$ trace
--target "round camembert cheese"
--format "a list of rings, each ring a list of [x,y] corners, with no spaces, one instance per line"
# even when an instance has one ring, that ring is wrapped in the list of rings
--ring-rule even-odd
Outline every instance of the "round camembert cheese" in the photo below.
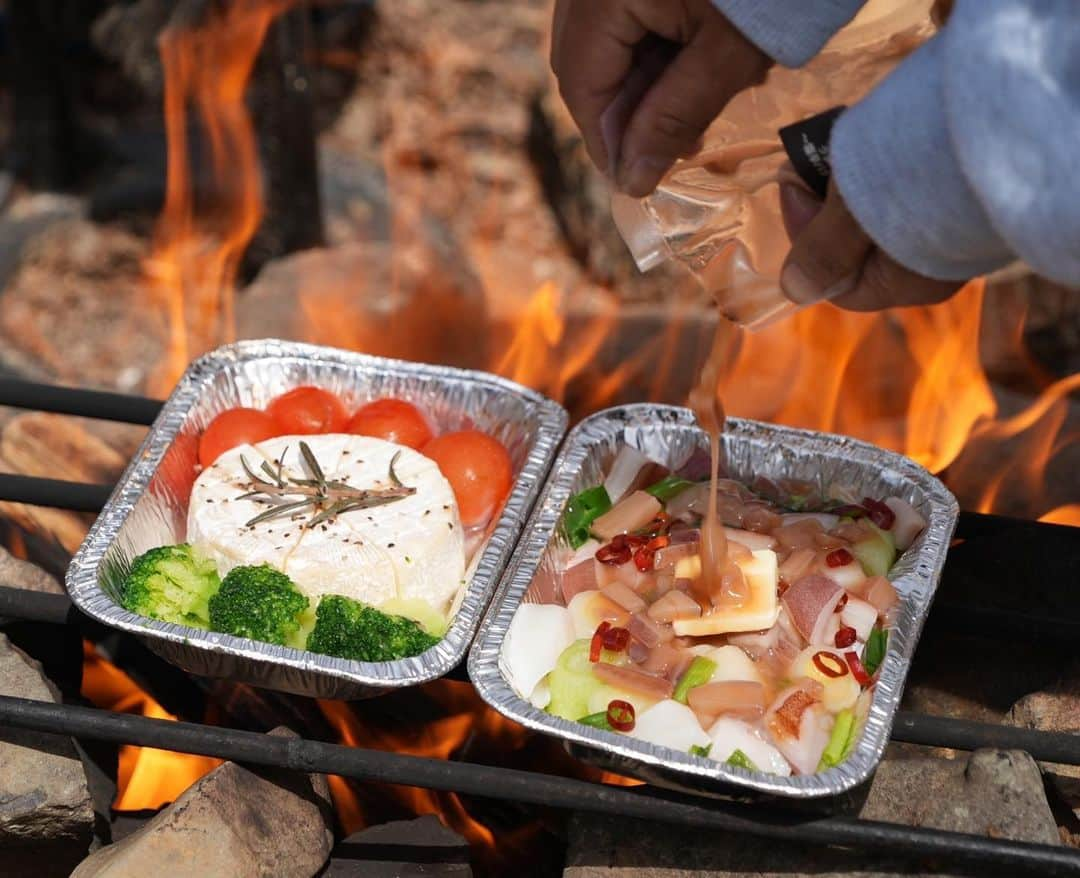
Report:
[[[314,601],[328,593],[344,595],[376,607],[394,599],[423,600],[444,616],[464,584],[465,570],[464,536],[452,488],[433,461],[409,448],[372,437],[332,434],[280,437],[228,450],[198,476],[192,491],[188,515],[188,541],[214,558],[222,576],[235,566],[267,563],[285,573]],[[393,469],[403,484],[416,489],[415,493],[384,505],[350,511],[310,527],[306,524],[317,512],[307,508],[252,525],[247,522],[271,507],[255,498],[238,499],[253,488],[241,459],[259,476],[264,461],[276,470],[280,462],[285,477],[312,479],[300,450],[300,441],[307,443],[328,480],[339,480],[358,490],[391,488],[390,463],[398,455]],[[285,496],[279,502],[297,501],[297,496]]]

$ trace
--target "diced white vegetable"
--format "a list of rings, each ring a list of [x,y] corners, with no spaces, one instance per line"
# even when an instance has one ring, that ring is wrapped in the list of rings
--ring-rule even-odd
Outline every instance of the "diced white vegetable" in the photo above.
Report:
[[[716,663],[716,667],[709,682],[747,681],[764,683],[754,662],[740,647],[728,644],[720,647],[706,647],[698,653]]]
[[[709,757],[724,763],[735,750],[741,750],[761,771],[780,776],[790,776],[791,766],[777,748],[767,742],[761,732],[743,721],[728,717],[722,717],[711,726],[708,733],[712,741]]]
[[[670,699],[659,702],[636,717],[635,727],[630,734],[636,738],[687,753],[692,746],[707,746],[711,739],[701,727],[693,711],[687,706]]]
[[[822,684],[824,690],[823,701],[825,708],[833,714],[853,706],[860,695],[861,688],[851,672],[841,650],[811,646],[801,652],[792,663],[789,675],[792,679],[806,677]],[[843,669],[843,674],[838,677],[831,677],[819,669],[813,660],[813,656],[821,652],[826,653],[831,657],[823,660],[829,668]]]
[[[612,625],[623,626],[629,619],[629,614],[620,606],[598,590],[582,591],[574,596],[567,608],[572,624],[575,639],[591,638],[602,621],[608,620]]]
[[[724,532],[727,538],[731,541],[739,543],[751,551],[756,551],[764,549],[776,549],[777,541],[774,537],[764,534],[742,529],[724,527]]]
[[[866,642],[877,620],[878,614],[877,608],[865,601],[854,597],[849,597],[848,601],[842,610],[840,615],[842,623],[855,629],[858,641]]]
[[[587,561],[591,561],[595,557],[596,551],[602,546],[596,539],[589,539],[576,550],[569,554],[562,569],[569,569]]]
[[[794,524],[806,520],[814,520],[820,523],[825,531],[830,531],[839,524],[839,516],[828,513],[786,513],[781,515],[783,526]]]
[[[542,710],[546,708],[551,700],[551,690],[546,675],[535,687],[529,699],[532,705]]]
[[[903,552],[908,548],[925,528],[927,523],[923,516],[908,503],[901,498],[891,497],[884,500],[885,504],[894,512],[895,520],[890,530],[892,534],[898,551]]]
[[[852,562],[836,567],[831,567],[826,563],[822,563],[817,567],[818,571],[846,590],[851,590],[856,588],[868,578],[858,560],[852,557]]]
[[[638,450],[628,445],[624,445],[617,454],[603,485],[612,503],[616,504],[628,493],[636,478],[646,466],[652,465],[652,461]]]
[[[504,672],[512,687],[524,698],[530,698],[539,683],[555,666],[560,655],[576,638],[571,614],[567,608],[550,604],[521,604],[515,613],[505,637],[501,658]]]

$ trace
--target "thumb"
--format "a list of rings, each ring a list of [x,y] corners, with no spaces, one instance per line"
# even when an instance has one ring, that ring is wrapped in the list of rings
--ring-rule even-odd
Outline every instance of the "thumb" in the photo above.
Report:
[[[874,245],[847,208],[834,183],[830,183],[829,191],[823,206],[805,226],[795,239],[782,271],[780,281],[783,291],[788,298],[799,304],[809,304],[849,292],[858,282],[864,265]]]

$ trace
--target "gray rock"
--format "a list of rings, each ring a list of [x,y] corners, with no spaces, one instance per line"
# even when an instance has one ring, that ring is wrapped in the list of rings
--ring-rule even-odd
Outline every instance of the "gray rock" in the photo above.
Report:
[[[1080,666],[1074,665],[1062,680],[1048,690],[1031,694],[1019,700],[1006,715],[1006,722],[1013,725],[1044,731],[1080,734]],[[1071,845],[1080,847],[1080,766],[1051,763],[1040,763],[1047,789],[1061,823],[1062,837]]]
[[[65,875],[85,854],[93,837],[94,813],[83,765],[70,737],[0,727],[0,875],[34,874]],[[0,694],[56,703],[59,697],[41,673],[39,665],[11,644],[7,637],[0,633]]]
[[[892,857],[876,857],[864,851],[841,851],[733,835],[578,813],[571,824],[570,845],[564,878],[802,878],[894,878],[943,873],[906,869]],[[979,751],[967,759],[887,758],[877,773],[860,816],[864,818],[1050,844],[1060,843],[1056,826],[1044,795],[1038,769],[1031,757],[1020,751]]]
[[[72,878],[123,878],[167,874],[172,878],[204,878],[217,875],[233,878],[312,878],[324,864],[332,847],[332,810],[326,778],[270,769],[253,769],[226,762],[191,786],[182,796],[134,833],[88,857],[72,874]],[[270,734],[294,734],[278,729]]]
[[[429,875],[444,875],[465,878],[472,875],[469,859],[469,846],[465,839],[442,824],[435,815],[427,815],[413,820],[385,823],[354,833],[335,847],[330,860],[320,878],[410,878]]]
[[[51,574],[34,564],[11,555],[6,549],[0,547],[0,585],[7,587],[57,594],[65,594],[64,588]]]

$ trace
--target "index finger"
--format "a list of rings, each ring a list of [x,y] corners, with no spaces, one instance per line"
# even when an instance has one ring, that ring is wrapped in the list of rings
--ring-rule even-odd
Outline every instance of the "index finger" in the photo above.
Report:
[[[561,0],[556,7],[551,62],[564,102],[582,133],[589,155],[598,167],[607,170],[610,158],[601,132],[600,117],[616,98],[632,65],[634,46],[648,34],[643,25],[627,13],[624,4],[600,0]]]

